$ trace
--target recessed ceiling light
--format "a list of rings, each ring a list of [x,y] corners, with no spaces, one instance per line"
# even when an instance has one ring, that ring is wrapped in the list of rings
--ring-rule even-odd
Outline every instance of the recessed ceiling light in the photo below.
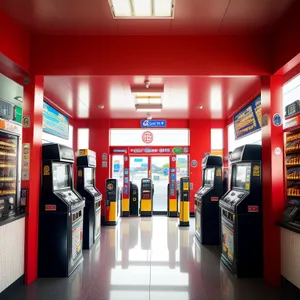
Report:
[[[98,105],[99,110],[100,109],[104,109],[104,105]]]
[[[196,106],[196,109],[203,109],[203,106]]]
[[[174,17],[174,8],[175,0],[108,0],[114,18],[125,18],[132,19],[130,18],[147,19],[169,19]]]

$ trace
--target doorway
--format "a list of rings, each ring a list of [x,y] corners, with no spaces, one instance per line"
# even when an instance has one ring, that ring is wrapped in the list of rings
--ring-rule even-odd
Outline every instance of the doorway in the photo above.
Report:
[[[148,161],[148,157],[144,157],[140,156],[136,157],[135,156],[131,156],[130,159],[130,181],[138,186],[139,196],[140,199],[141,185],[141,179],[146,178],[148,178],[148,170],[149,166]]]
[[[152,181],[154,185],[153,206],[153,213],[167,213],[168,193],[169,174],[170,168],[170,156],[151,156],[151,174]]]

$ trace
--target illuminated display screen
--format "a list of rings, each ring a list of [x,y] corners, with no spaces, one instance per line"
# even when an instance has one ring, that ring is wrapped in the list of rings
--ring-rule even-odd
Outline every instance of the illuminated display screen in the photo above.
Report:
[[[84,168],[84,175],[85,187],[90,187],[94,186],[94,169],[90,168]]]
[[[249,165],[238,165],[234,166],[234,170],[233,187],[249,190],[250,186],[251,167],[250,163]]]
[[[214,173],[215,169],[213,168],[207,168],[206,170],[205,168],[204,183],[206,185],[208,185],[213,186],[214,180]]]
[[[66,188],[71,187],[70,169],[70,165],[68,164],[58,164],[58,163],[52,165],[53,171],[53,188],[54,190],[58,190]]]
[[[261,98],[260,96],[257,98],[248,105],[245,107],[238,113],[234,116],[234,123],[235,133],[236,139],[242,138],[244,136],[252,133],[256,131],[261,129],[262,122],[261,105]]]

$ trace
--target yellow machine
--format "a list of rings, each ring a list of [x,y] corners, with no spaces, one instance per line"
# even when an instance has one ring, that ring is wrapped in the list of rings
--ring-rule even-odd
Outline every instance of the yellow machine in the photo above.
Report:
[[[106,180],[106,198],[104,204],[104,208],[105,220],[104,225],[117,225],[119,217],[119,195],[118,180],[114,179],[111,178]]]
[[[190,182],[189,177],[184,177],[180,179],[180,217],[179,226],[189,226],[189,218],[190,210],[189,206],[190,202]]]
[[[141,181],[141,196],[140,215],[143,216],[152,216],[153,212],[153,199],[152,180],[147,178],[143,178]]]

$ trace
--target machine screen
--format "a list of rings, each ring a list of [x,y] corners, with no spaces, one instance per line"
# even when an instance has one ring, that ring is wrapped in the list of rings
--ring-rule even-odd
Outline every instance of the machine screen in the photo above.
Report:
[[[204,182],[205,180],[204,184],[206,185],[213,186],[214,180],[214,173],[215,169],[213,168],[207,168],[205,171],[205,175]]]
[[[233,187],[249,190],[250,181],[251,169],[251,165],[236,165],[235,168],[234,176],[233,181]]]
[[[84,173],[85,187],[90,187],[94,186],[94,169],[90,168],[84,168]]]
[[[70,165],[68,164],[60,164],[56,163],[54,164],[53,165],[53,189],[55,190],[59,190],[64,188],[71,187],[70,176],[70,171],[69,173]]]

